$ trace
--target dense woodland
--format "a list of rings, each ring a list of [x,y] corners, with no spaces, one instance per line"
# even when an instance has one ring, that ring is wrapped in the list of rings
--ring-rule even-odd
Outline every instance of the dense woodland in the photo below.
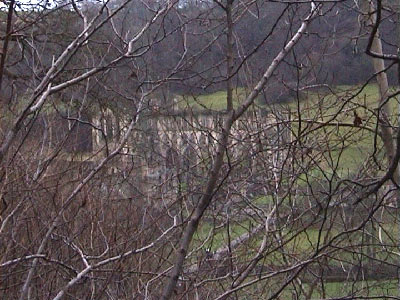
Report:
[[[214,9],[215,4],[207,1],[181,1],[174,11],[166,15],[147,30],[135,44],[134,59],[127,59],[119,62],[98,77],[101,82],[118,90],[122,88],[130,92],[142,86],[151,86],[168,77],[167,85],[160,87],[159,93],[192,94],[211,93],[225,88],[226,72],[224,64],[226,43],[223,9]],[[312,23],[307,31],[307,38],[302,39],[292,54],[286,58],[274,75],[275,80],[290,84],[299,80],[302,85],[313,84],[350,85],[363,83],[371,77],[373,68],[365,51],[368,36],[360,31],[360,19],[358,9],[345,2],[338,2]],[[14,93],[6,88],[17,87],[21,92],[30,87],[27,78],[40,79],[51,65],[53,57],[57,57],[76,37],[82,29],[82,19],[66,2],[55,10],[17,11],[14,19],[8,56],[10,61],[2,96],[5,101],[11,101]],[[253,8],[234,11],[234,54],[232,67],[235,71],[233,78],[234,86],[247,87],[255,83],[263,73],[265,68],[288,40],[309,8],[276,2],[260,2]],[[106,22],[93,33],[86,46],[73,55],[65,68],[58,73],[54,82],[62,82],[79,74],[86,58],[90,57],[92,66],[99,64],[105,66],[119,56],[126,45],[116,34],[128,36],[140,31],[161,3],[157,1],[133,1],[126,4],[123,10],[113,18],[113,22]],[[390,13],[381,25],[381,37],[385,51],[395,53],[395,16]],[[96,99],[119,96],[109,90],[107,94],[99,82],[94,82],[90,90],[92,98]],[[95,2],[80,4],[88,19],[97,14],[101,6]],[[395,71],[390,70],[390,83],[396,84]],[[3,15],[3,30],[6,34],[6,11]],[[117,1],[110,6],[117,7],[121,4]],[[32,42],[35,47],[33,52],[30,48]],[[101,18],[107,18],[105,11]],[[282,13],[285,19],[282,23]]]
[[[383,0],[335,1],[194,0],[27,1],[6,0],[0,7],[0,298],[5,299],[308,299],[400,299],[400,213],[399,172],[400,148],[398,85],[400,81],[400,12],[398,3]]]

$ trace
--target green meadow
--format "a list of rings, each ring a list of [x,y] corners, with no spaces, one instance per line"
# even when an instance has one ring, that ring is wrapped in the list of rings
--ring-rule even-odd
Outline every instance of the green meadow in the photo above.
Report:
[[[301,188],[301,181],[316,181],[323,180],[323,173],[334,176],[340,179],[350,178],[361,172],[366,172],[373,164],[386,165],[382,140],[376,133],[377,123],[377,113],[379,106],[379,93],[377,85],[370,84],[365,86],[337,86],[329,92],[316,90],[307,92],[306,97],[300,100],[293,99],[287,103],[266,105],[257,100],[253,109],[261,108],[273,112],[278,112],[292,121],[292,134],[295,139],[303,141],[314,141],[325,146],[320,151],[320,161],[315,169],[309,170],[309,177],[300,176],[298,184]],[[317,226],[283,229],[284,243],[282,250],[265,257],[263,263],[271,262],[284,264],[287,257],[307,258],[313,254],[317,248],[331,241],[332,237],[340,236],[340,242],[333,247],[341,247],[346,250],[335,252],[329,261],[328,265],[339,267],[344,262],[351,264],[358,260],[365,260],[365,254],[370,248],[361,245],[356,255],[353,250],[363,243],[365,233],[357,231],[347,235],[340,235],[344,225],[333,225],[329,229]],[[311,299],[346,296],[356,293],[368,297],[398,294],[395,280],[372,281],[368,280],[350,282],[325,282],[322,288],[319,282],[313,290]],[[195,245],[216,250],[250,230],[251,226],[256,226],[247,220],[230,224],[228,229],[226,224],[218,226],[208,221],[202,223],[195,236]],[[398,232],[394,217],[383,222],[374,229],[375,240],[379,234],[381,239],[388,247],[384,250],[378,251],[374,259],[395,264],[399,258],[390,251],[395,251],[396,239]],[[196,96],[182,96],[180,105],[193,108],[193,110],[223,110],[226,106],[226,92],[220,91],[212,94]],[[254,204],[266,207],[271,205],[274,201],[271,196],[265,195],[252,199]],[[390,117],[393,124],[397,122],[397,100],[394,96],[387,101],[392,113]],[[234,94],[235,108],[244,98],[247,92],[243,89],[237,89]],[[253,255],[262,241],[262,234],[257,234],[250,243]],[[279,299],[284,299],[294,292],[292,287],[288,287]],[[249,259],[252,255],[245,251],[240,260]],[[362,124],[355,124],[355,115],[361,119]],[[305,283],[303,288],[310,289],[311,283]],[[374,170],[379,174],[385,171]],[[395,93],[392,88],[389,93]]]

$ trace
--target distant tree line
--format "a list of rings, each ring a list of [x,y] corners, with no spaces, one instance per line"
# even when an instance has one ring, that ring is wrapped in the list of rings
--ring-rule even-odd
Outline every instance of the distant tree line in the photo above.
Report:
[[[114,91],[122,88],[130,93],[144,86],[160,85],[157,96],[167,98],[172,94],[201,94],[214,92],[223,89],[226,84],[225,54],[226,40],[223,10],[210,1],[183,1],[176,9],[155,23],[137,42],[133,56],[137,55],[138,59],[128,59],[115,65],[91,84],[89,91],[93,98],[100,102],[120,95]],[[359,34],[359,20],[357,11],[343,3],[338,3],[312,24],[306,32],[307,36],[284,62],[274,74],[275,81],[299,87],[316,84],[349,85],[359,84],[369,79],[373,70],[365,51],[367,36]],[[12,49],[8,54],[10,63],[5,76],[7,81],[2,92],[2,98],[10,98],[15,89],[28,89],[26,78],[40,79],[45,69],[50,67],[53,56],[61,52],[71,41],[81,29],[82,21],[79,15],[74,12],[69,4],[54,11],[31,12],[21,11],[14,25]],[[297,6],[265,2],[245,11],[233,11],[234,24],[233,83],[239,87],[252,86],[262,73],[266,64],[270,63],[281,47],[287,41],[303,13]],[[82,47],[70,60],[67,67],[57,74],[53,81],[60,82],[80,73],[84,56],[90,55],[93,65],[100,64],[106,65],[119,55],[126,45],[113,34],[118,29],[122,36],[133,36],[151,17],[151,11],[147,7],[161,5],[156,1],[131,1],[111,22],[107,22],[93,34],[86,47]],[[391,41],[395,35],[393,16],[389,14],[388,21],[382,23],[381,33],[384,49],[390,52],[396,51]],[[81,4],[82,9],[89,18],[99,10],[100,4],[89,2]],[[389,83],[395,84],[394,71],[389,69]],[[40,63],[33,66],[31,61],[35,56],[40,57]],[[34,51],[28,50],[30,42],[35,42]],[[71,94],[61,94],[60,98],[69,98]],[[277,24],[282,13],[285,21]],[[112,4],[116,7],[121,3],[117,0]]]

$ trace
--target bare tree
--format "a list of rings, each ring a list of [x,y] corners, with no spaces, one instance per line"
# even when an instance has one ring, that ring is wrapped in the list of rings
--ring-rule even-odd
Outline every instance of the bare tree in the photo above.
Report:
[[[341,299],[394,297],[393,280],[397,278],[398,242],[393,226],[398,220],[392,194],[397,191],[398,130],[391,103],[398,93],[390,89],[391,65],[385,66],[384,61],[398,63],[397,53],[391,54],[397,46],[388,41],[395,11],[388,3],[336,1],[196,1],[73,1],[27,4],[12,1],[4,4],[2,50],[0,64],[1,109],[0,130],[0,242],[0,297],[11,299],[202,299]],[[349,73],[359,75],[361,85],[347,73],[342,80],[334,77],[340,61],[359,61]],[[355,51],[361,47],[374,58],[372,62]],[[377,79],[378,89],[370,83]]]

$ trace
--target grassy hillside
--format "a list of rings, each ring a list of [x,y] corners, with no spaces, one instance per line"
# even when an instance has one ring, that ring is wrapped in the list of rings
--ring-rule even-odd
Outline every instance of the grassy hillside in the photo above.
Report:
[[[330,93],[314,91],[308,93],[308,97],[303,101],[271,106],[269,110],[277,110],[292,121],[292,132],[294,139],[310,146],[319,147],[310,157],[304,158],[318,160],[317,167],[307,171],[307,177],[297,179],[296,186],[297,191],[306,188],[313,187],[314,183],[328,186],[328,180],[324,176],[335,178],[331,183],[335,185],[338,181],[347,178],[355,178],[363,172],[384,172],[385,168],[384,153],[381,142],[379,137],[375,135],[377,123],[376,111],[378,107],[379,91],[376,85],[370,84],[363,88],[356,86],[338,86]],[[296,225],[280,231],[287,243],[282,246],[282,252],[294,259],[303,259],[310,255],[319,247],[334,236],[339,236],[344,229],[338,224],[345,221],[341,219],[341,211],[337,210],[338,214],[330,220],[332,226],[319,227],[315,225],[304,229]],[[204,222],[199,228],[195,237],[195,244],[207,247],[214,251],[244,233],[249,231],[253,224],[247,219],[242,221],[238,221],[227,226],[222,224],[218,226],[209,222]],[[392,295],[396,290],[395,282],[390,280],[377,282],[368,280],[348,283],[342,282],[324,282],[326,295],[322,295],[317,288],[312,292],[313,298],[347,296],[356,288],[363,292],[365,285],[371,285],[371,289],[365,289],[365,295],[371,296],[378,295]],[[358,248],[360,252],[353,251],[355,247],[363,243],[364,233],[356,231],[348,235],[341,236],[338,249],[343,249],[332,254],[327,264],[332,267],[346,267],[360,260],[365,260],[364,251],[368,251],[367,246]],[[395,225],[395,220],[385,217],[381,220],[380,229],[380,237],[390,248],[393,243],[392,236],[398,236],[398,229]],[[265,195],[249,200],[254,204],[269,211],[274,201],[272,195]],[[214,107],[215,102],[220,103],[224,97],[224,92],[199,97],[207,107]],[[270,254],[265,256],[262,265],[285,264],[285,258]],[[397,261],[397,256],[384,251],[377,254],[375,258],[388,263]],[[257,250],[262,240],[262,233],[253,238],[250,244]],[[392,120],[396,121],[397,103],[395,99],[391,99],[389,103],[393,113]],[[355,112],[363,122],[354,126]],[[244,252],[239,258],[243,260],[250,257]],[[384,168],[379,171],[375,163],[380,164]],[[298,206],[302,201],[301,196],[298,197]],[[289,297],[289,291],[285,291],[283,295]]]
[[[334,156],[330,158],[332,164],[339,162],[344,172],[354,172],[365,159],[373,154],[381,158],[382,154],[380,150],[381,146],[379,137],[376,138],[377,149],[374,150],[376,122],[376,110],[378,106],[379,93],[377,85],[370,84],[363,87],[359,86],[340,86],[336,87],[328,93],[326,89],[309,91],[305,94],[304,100],[294,101],[282,104],[260,105],[258,100],[252,109],[262,108],[271,111],[277,111],[293,121],[292,126],[294,138],[301,138],[305,135],[310,139],[321,139],[322,135],[330,142],[326,146]],[[190,108],[194,110],[222,110],[226,108],[226,91],[220,91],[210,94],[195,96],[181,96],[179,104],[181,108]],[[234,106],[237,107],[246,96],[247,91],[243,88],[237,88],[234,92]],[[362,125],[354,126],[355,113],[362,119]],[[396,111],[396,99],[390,99],[390,106]],[[395,118],[395,113],[391,118]]]
[[[183,95],[179,97],[179,106],[182,108],[186,108],[188,107],[194,110],[206,110],[208,109],[217,111],[226,109],[227,98],[227,94],[225,90],[219,91],[214,93],[201,95]],[[233,102],[235,108],[245,99],[246,95],[246,89],[242,88],[236,88],[233,92]]]

